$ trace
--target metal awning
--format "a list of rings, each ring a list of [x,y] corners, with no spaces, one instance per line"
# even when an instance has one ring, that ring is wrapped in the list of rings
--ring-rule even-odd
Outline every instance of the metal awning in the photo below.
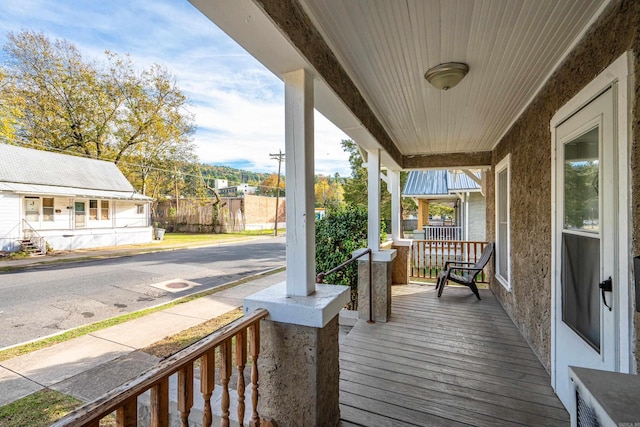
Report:
[[[0,192],[9,192],[23,195],[44,196],[79,197],[85,198],[110,199],[140,201],[151,201],[155,199],[139,194],[134,191],[114,191],[90,189],[71,187],[65,187],[35,184],[14,183],[6,182],[0,182]]]

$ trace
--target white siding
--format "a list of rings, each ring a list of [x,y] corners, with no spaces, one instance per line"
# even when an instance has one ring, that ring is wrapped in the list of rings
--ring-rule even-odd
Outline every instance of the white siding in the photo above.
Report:
[[[41,230],[56,229],[69,229],[70,220],[73,210],[73,201],[66,197],[62,198],[58,197],[54,197],[54,221],[44,221],[41,214],[39,225],[33,224],[34,228]],[[67,208],[71,206],[71,210]]]
[[[16,242],[17,239],[21,238],[21,205],[21,199],[19,196],[9,193],[0,193],[0,251],[12,251],[16,250],[20,247]]]
[[[148,202],[120,201],[109,200],[109,219],[103,220],[89,220],[89,199],[75,199],[67,197],[54,197],[54,221],[43,221],[43,214],[41,209],[38,221],[33,221],[31,225],[51,246],[55,250],[67,250],[152,242],[153,238],[148,216],[150,211]],[[22,237],[23,197],[12,193],[0,193],[0,251],[15,251],[20,249],[19,245],[16,241]],[[74,229],[74,205],[75,201],[85,202],[87,218],[87,222],[84,228]],[[142,206],[142,213],[138,213],[138,205]],[[100,209],[100,199],[98,199],[98,209]]]
[[[116,226],[117,228],[126,227],[144,227],[148,226],[149,221],[148,217],[149,213],[148,202],[115,201],[115,212]],[[137,205],[143,205],[143,213],[139,214],[137,212]]]
[[[69,231],[67,230],[44,230],[39,233],[51,246],[55,250],[69,250],[133,244],[148,243],[152,241],[152,227],[131,227],[133,228],[111,229],[86,229]]]
[[[486,237],[486,207],[485,198],[480,192],[471,192],[468,200],[469,206],[469,223],[468,237],[470,241],[485,241]]]

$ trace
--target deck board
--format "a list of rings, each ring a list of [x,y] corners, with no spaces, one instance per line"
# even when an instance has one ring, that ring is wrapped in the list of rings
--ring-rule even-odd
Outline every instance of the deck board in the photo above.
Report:
[[[452,426],[459,425],[482,426],[520,425],[529,426],[568,426],[569,416],[550,386],[550,377],[490,291],[481,289],[482,301],[478,301],[467,288],[447,287],[441,299],[436,297],[433,286],[424,285],[394,286],[392,316],[388,323],[368,324],[362,321],[357,323],[340,347],[340,391],[341,419],[345,425],[372,426]]]

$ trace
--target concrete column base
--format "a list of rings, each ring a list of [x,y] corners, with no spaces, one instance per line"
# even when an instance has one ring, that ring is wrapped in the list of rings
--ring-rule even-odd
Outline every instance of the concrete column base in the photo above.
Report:
[[[308,296],[288,296],[284,282],[247,297],[244,302],[245,314],[261,307],[267,309],[270,315],[260,323],[260,353],[258,359],[259,383],[259,401],[258,410],[261,418],[274,420],[279,427],[336,426],[339,421],[339,336],[338,313],[350,299],[350,289],[345,286],[317,284],[314,293]]]
[[[279,427],[294,426],[337,426],[340,418],[339,405],[339,371],[338,318],[334,317],[325,327],[319,328],[262,320],[261,325],[261,347],[258,361],[260,398],[259,403],[259,412],[262,417],[276,421]]]
[[[372,265],[373,320],[377,322],[387,322],[391,314],[391,295],[392,273],[392,265],[397,253],[396,249],[373,252]],[[369,267],[368,254],[359,259],[358,264],[358,314],[360,319],[369,320]]]

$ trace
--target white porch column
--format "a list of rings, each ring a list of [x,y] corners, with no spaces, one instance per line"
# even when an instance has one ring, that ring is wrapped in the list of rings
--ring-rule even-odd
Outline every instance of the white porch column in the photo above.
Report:
[[[394,242],[398,242],[401,238],[402,232],[401,203],[400,171],[394,170],[388,170],[389,181],[388,185],[391,193],[391,226],[392,238]]]
[[[380,212],[380,160],[380,149],[367,150],[368,156],[367,166],[368,168],[368,246],[372,251],[376,252],[380,250],[380,223],[381,219]]]
[[[285,74],[285,151],[286,155],[285,172],[287,186],[286,197],[286,291],[288,296],[309,296],[315,291],[315,224],[314,201],[314,109],[313,77],[304,69]]]
[[[286,242],[286,281],[250,295],[244,301],[244,311],[249,314],[258,308],[268,309],[270,315],[260,322],[260,357],[257,362],[260,374],[260,392],[259,411],[261,416],[274,421],[281,426],[336,426],[339,421],[339,373],[338,313],[350,299],[350,287],[315,283],[315,226],[314,201],[313,76],[304,69],[284,74],[285,88],[285,132],[287,201],[286,220],[287,225]]]

